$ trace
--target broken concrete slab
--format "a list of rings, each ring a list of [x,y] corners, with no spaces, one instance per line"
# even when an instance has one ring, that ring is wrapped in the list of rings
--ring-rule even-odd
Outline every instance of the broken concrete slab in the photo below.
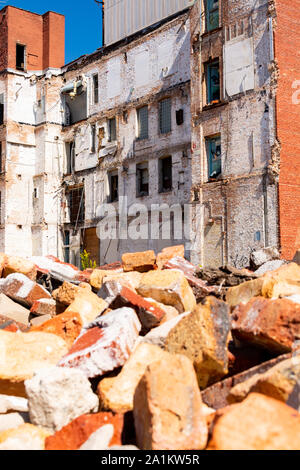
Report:
[[[84,414],[98,411],[99,403],[98,397],[92,391],[90,382],[80,370],[57,367],[52,367],[36,372],[33,377],[25,382],[26,393],[28,400],[29,412],[31,423],[42,427],[52,433],[59,430],[76,418]]]

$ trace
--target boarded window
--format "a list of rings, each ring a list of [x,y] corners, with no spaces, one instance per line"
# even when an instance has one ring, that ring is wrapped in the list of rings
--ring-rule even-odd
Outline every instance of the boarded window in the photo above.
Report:
[[[219,136],[218,136],[210,138],[206,138],[206,144],[208,159],[208,169],[209,179],[214,179],[220,175],[222,170],[221,161],[221,137]]]
[[[159,161],[159,192],[164,192],[173,190],[172,189],[172,158],[171,156],[169,157],[161,158]]]
[[[0,125],[2,125],[4,121],[4,94],[0,94]]]
[[[167,133],[171,131],[171,99],[167,98],[159,102],[159,118],[160,132],[163,133]]]
[[[70,219],[70,223],[72,224],[76,224],[80,222],[83,222],[85,217],[85,207],[84,188],[82,187],[70,190],[68,194],[69,203]]]
[[[213,30],[219,27],[219,0],[206,0],[206,30],[209,31]]]
[[[255,85],[254,65],[253,48],[253,38],[246,38],[239,41],[235,40],[232,42],[225,43],[224,50],[224,64],[225,86],[225,91],[226,95],[231,96],[253,89]]]
[[[117,140],[116,127],[116,118],[113,118],[108,120],[108,140],[109,142],[113,142]]]
[[[109,189],[110,191],[109,202],[113,202],[118,201],[118,175],[117,171],[115,171],[110,173],[109,172],[108,178],[109,176]]]
[[[94,74],[93,77],[93,103],[96,104],[98,103],[99,99],[99,87],[98,78],[98,74]]]
[[[148,163],[146,162],[147,163],[142,163],[137,165],[136,167],[137,187],[137,197],[146,196],[149,194],[149,176]]]
[[[24,71],[25,69],[25,52],[26,48],[25,46],[20,44],[16,44],[16,69]]]
[[[207,94],[207,103],[210,104],[216,103],[220,101],[220,80],[219,65],[219,61],[215,61],[206,65],[206,72]]]
[[[148,137],[148,108],[149,107],[145,106],[138,109],[137,112],[138,136],[138,139],[147,139]]]

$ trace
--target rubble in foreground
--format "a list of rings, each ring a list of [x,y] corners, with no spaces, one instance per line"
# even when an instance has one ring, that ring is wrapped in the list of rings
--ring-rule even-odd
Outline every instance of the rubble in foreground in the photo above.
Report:
[[[200,450],[205,449],[300,450],[300,265],[275,259],[277,254],[272,248],[255,254],[251,258],[253,271],[249,269],[238,270],[229,266],[218,269],[202,269],[185,260],[183,246],[167,247],[157,255],[152,251],[125,254],[119,262],[84,272],[51,256],[25,259],[0,253],[0,450],[133,450]]]

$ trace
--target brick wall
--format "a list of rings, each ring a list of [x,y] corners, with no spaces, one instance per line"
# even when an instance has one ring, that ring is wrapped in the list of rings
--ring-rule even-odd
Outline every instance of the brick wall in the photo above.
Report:
[[[293,86],[296,80],[300,81],[300,0],[296,0],[287,4],[286,0],[276,0],[277,25],[274,32],[275,46],[275,55],[279,68],[279,75],[276,112],[277,124],[277,135],[281,145],[280,163],[279,196],[280,238],[282,257],[289,260],[293,258],[296,250],[300,248],[300,95]],[[293,96],[297,102],[293,103]]]
[[[49,12],[44,15],[40,15],[9,6],[0,11],[0,69],[11,68],[16,69],[16,44],[26,45],[26,71],[42,70],[51,67],[58,68],[64,65],[64,16],[51,12]]]

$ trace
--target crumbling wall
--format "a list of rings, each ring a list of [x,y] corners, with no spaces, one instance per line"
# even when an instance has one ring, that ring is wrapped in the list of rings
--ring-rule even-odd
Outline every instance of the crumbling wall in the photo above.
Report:
[[[63,77],[68,84],[81,75],[88,83],[88,119],[63,129],[62,137],[65,142],[75,141],[75,172],[71,179],[67,177],[68,184],[83,184],[85,188],[85,223],[78,225],[76,234],[70,234],[75,253],[79,251],[85,229],[96,226],[99,221],[97,213],[101,204],[108,202],[109,191],[108,172],[117,171],[119,179],[119,199],[125,196],[128,208],[134,204],[143,204],[150,211],[152,204],[184,204],[189,202],[191,174],[190,165],[190,109],[189,22],[186,14],[152,32],[139,38],[128,45],[118,48],[100,60],[66,72]],[[150,249],[158,250],[170,244],[170,240],[151,240],[151,235],[149,230],[149,239],[133,240],[132,239],[100,241],[100,263],[115,261],[123,252]],[[159,193],[159,177],[158,158],[172,155],[172,192]],[[166,134],[159,134],[159,101],[166,97],[171,97],[172,131]],[[149,195],[140,197],[136,193],[136,165],[143,162],[148,162],[149,178]],[[148,105],[149,139],[138,140],[136,108]],[[109,143],[107,139],[108,133],[107,120],[115,116],[117,124],[117,141]],[[99,103],[93,104],[92,77],[97,72],[99,77]],[[91,128],[96,125],[96,144],[94,152],[91,147]],[[180,126],[176,122],[176,112],[183,108],[184,121]],[[68,223],[68,213],[66,210],[65,229],[75,228]],[[119,213],[119,203],[112,203]],[[182,243],[182,238],[175,243]]]
[[[200,230],[194,248],[193,261],[213,266],[230,263],[240,268],[248,264],[251,250],[267,245],[278,245],[277,230],[278,221],[277,212],[277,194],[276,181],[269,173],[268,167],[272,159],[272,147],[276,144],[275,121],[275,98],[271,72],[268,67],[273,63],[272,33],[267,1],[258,2],[248,1],[238,2],[229,0],[221,2],[220,21],[222,27],[209,33],[204,32],[203,27],[197,19],[200,15],[200,2],[197,2],[191,13],[192,32],[191,37],[192,59],[191,65],[192,139],[193,160],[192,165],[192,197],[195,201],[192,218],[194,226],[192,231]],[[205,64],[214,59],[220,59],[221,97],[220,102],[214,105],[206,106],[205,71]],[[216,134],[221,135],[222,175],[215,181],[209,179],[208,162],[205,139]],[[245,70],[243,78],[240,70],[234,71],[231,65],[240,61]],[[233,62],[228,57],[229,52],[236,55]],[[236,93],[238,82],[241,87],[240,92]],[[250,53],[246,61],[245,50]]]

